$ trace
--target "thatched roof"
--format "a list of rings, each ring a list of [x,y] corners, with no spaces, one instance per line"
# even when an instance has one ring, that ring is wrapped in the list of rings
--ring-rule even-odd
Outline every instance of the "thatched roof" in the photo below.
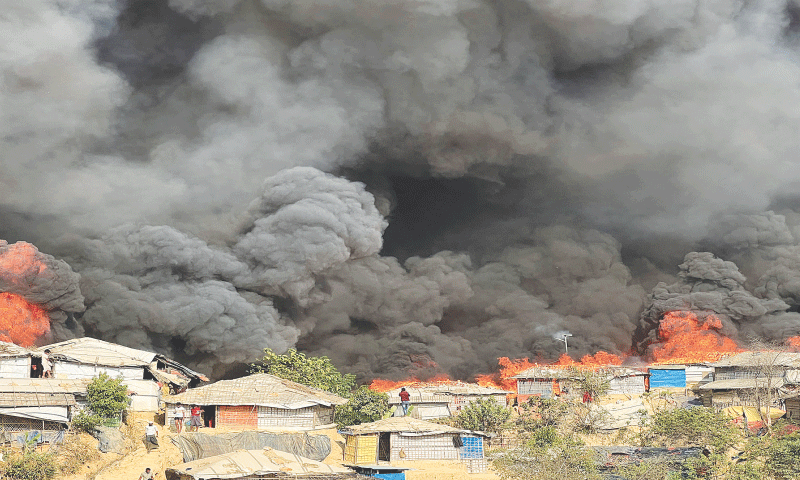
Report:
[[[747,379],[735,379],[717,380],[700,386],[699,390],[734,390],[745,389],[766,388],[768,383],[766,378],[753,379],[752,377]],[[773,377],[769,383],[771,388],[775,389],[783,387],[785,383],[784,377]]]
[[[790,367],[800,368],[800,353],[767,351],[748,351],[724,358],[710,365],[716,368],[733,367],[766,367],[770,366],[783,367]]]
[[[260,476],[269,477],[274,474],[278,478],[308,478],[331,479],[358,478],[356,474],[345,467],[326,464],[288,453],[268,448],[261,450],[238,450],[233,452],[201,459],[179,465],[166,470],[166,479],[238,479],[243,477]]]
[[[347,400],[331,393],[313,388],[268,374],[254,374],[232,380],[224,380],[189,390],[180,394],[167,397],[163,401],[172,404],[178,403],[204,405],[255,405],[286,409],[297,409],[317,405],[328,406],[345,404]]]
[[[374,422],[351,426],[345,428],[343,433],[355,435],[378,433],[404,433],[427,434],[452,433],[473,433],[479,435],[486,436],[481,432],[471,432],[440,424],[425,421],[406,416],[401,417],[392,417]]]

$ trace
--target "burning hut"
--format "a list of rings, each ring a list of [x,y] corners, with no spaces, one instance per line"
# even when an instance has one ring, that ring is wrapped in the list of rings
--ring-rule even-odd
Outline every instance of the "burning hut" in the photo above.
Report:
[[[776,407],[780,406],[783,391],[791,371],[800,369],[800,353],[794,353],[767,351],[748,351],[725,358],[712,364],[714,368],[714,381],[699,387],[704,405],[719,408],[734,406],[766,406],[765,401]]]
[[[342,433],[345,438],[344,463],[356,465],[370,465],[382,461],[392,462],[406,460],[443,460],[462,461],[470,472],[485,471],[486,463],[484,455],[484,439],[488,435],[478,432],[472,432],[408,417],[391,417],[380,421],[347,427]]]
[[[310,429],[333,425],[334,406],[345,404],[347,400],[325,391],[309,387],[268,374],[253,374],[238,379],[221,381],[189,390],[183,393],[165,398],[168,425],[174,420],[177,403],[202,406],[205,411],[204,425],[208,427],[219,426],[245,427],[257,429],[272,428]]]
[[[41,363],[41,355],[47,348],[51,351],[50,355],[53,361],[53,377],[59,379],[90,379],[104,373],[113,378],[122,378],[126,380],[149,380],[169,385],[173,391],[179,391],[208,380],[205,376],[159,354],[130,348],[88,337],[83,337],[41,347],[33,352],[33,361]]]
[[[267,447],[261,450],[240,450],[233,452],[200,459],[169,468],[165,472],[166,480],[214,480],[218,479],[233,480],[280,479],[293,478],[311,480],[333,480],[356,479],[365,478],[344,467],[327,464],[292,454],[272,449]]]
[[[425,420],[440,418],[456,415],[462,408],[478,399],[490,399],[501,405],[506,406],[506,396],[514,392],[462,382],[452,382],[430,383],[418,382],[403,387],[410,393],[410,402],[413,407],[410,414],[414,418]],[[399,395],[400,387],[388,392],[390,406],[399,406],[401,402]],[[398,407],[395,411],[396,417],[403,414]]]
[[[521,403],[531,396],[539,396],[543,398],[551,398],[555,396],[582,395],[577,384],[580,379],[580,372],[572,368],[551,366],[543,367],[536,366],[511,377],[517,379],[518,398]],[[594,368],[595,372],[600,375],[606,375],[610,383],[609,394],[618,395],[640,395],[646,391],[646,385],[647,373],[633,368],[614,366]]]

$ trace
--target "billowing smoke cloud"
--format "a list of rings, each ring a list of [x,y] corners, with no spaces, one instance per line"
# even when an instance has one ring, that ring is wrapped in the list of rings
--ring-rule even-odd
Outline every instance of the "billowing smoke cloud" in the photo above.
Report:
[[[800,333],[800,206],[794,193],[800,177],[794,163],[799,115],[798,4],[789,0],[759,0],[750,2],[499,0],[378,1],[254,0],[65,0],[0,1],[0,26],[11,40],[0,48],[0,239],[29,241],[68,263],[79,275],[43,285],[35,300],[51,310],[55,337],[87,334],[172,355],[218,375],[257,358],[261,349],[297,346],[313,354],[326,354],[361,377],[447,372],[461,378],[491,368],[497,356],[555,357],[564,347],[553,335],[568,329],[572,353],[624,352],[648,337],[664,311],[683,307],[718,314],[731,336],[779,339]]]

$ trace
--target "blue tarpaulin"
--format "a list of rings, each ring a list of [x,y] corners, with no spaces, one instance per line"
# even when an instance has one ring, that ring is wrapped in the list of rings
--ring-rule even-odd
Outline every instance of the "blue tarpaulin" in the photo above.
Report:
[[[662,369],[656,368],[649,368],[650,378],[650,388],[686,388],[686,376],[685,369],[667,368]]]
[[[483,439],[480,437],[462,436],[461,439],[463,445],[461,448],[461,458],[464,459],[483,458]]]

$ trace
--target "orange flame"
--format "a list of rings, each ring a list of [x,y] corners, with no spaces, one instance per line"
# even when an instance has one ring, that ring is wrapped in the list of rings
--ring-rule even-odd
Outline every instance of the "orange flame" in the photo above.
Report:
[[[796,350],[800,350],[800,336],[792,336],[794,337],[790,337],[786,340],[786,344]]]
[[[33,345],[38,338],[50,331],[49,318],[46,311],[40,306],[30,303],[26,299],[19,295],[7,292],[0,292],[0,341],[13,342],[27,347]],[[24,242],[19,242],[0,249],[0,276],[9,280],[9,284],[13,285],[18,278],[41,274],[47,267],[37,257],[38,252],[35,246]],[[6,242],[0,242],[1,247]]]
[[[33,345],[38,338],[50,330],[49,318],[45,310],[37,305],[29,303],[21,296],[9,293],[0,293],[0,341],[12,342],[27,347]]]
[[[454,384],[459,382],[452,380],[447,374],[437,374],[437,375],[425,381],[422,381],[416,377],[412,377],[402,380],[396,381],[381,379],[373,379],[369,387],[371,390],[379,392],[387,392],[402,387],[409,387],[420,386],[432,384]]]
[[[701,319],[694,313],[689,311],[677,311],[666,313],[660,323],[658,331],[661,342],[652,349],[652,355],[656,364],[684,363],[694,363],[716,361],[728,354],[744,351],[734,341],[721,333],[722,323],[719,318],[710,314]]]

